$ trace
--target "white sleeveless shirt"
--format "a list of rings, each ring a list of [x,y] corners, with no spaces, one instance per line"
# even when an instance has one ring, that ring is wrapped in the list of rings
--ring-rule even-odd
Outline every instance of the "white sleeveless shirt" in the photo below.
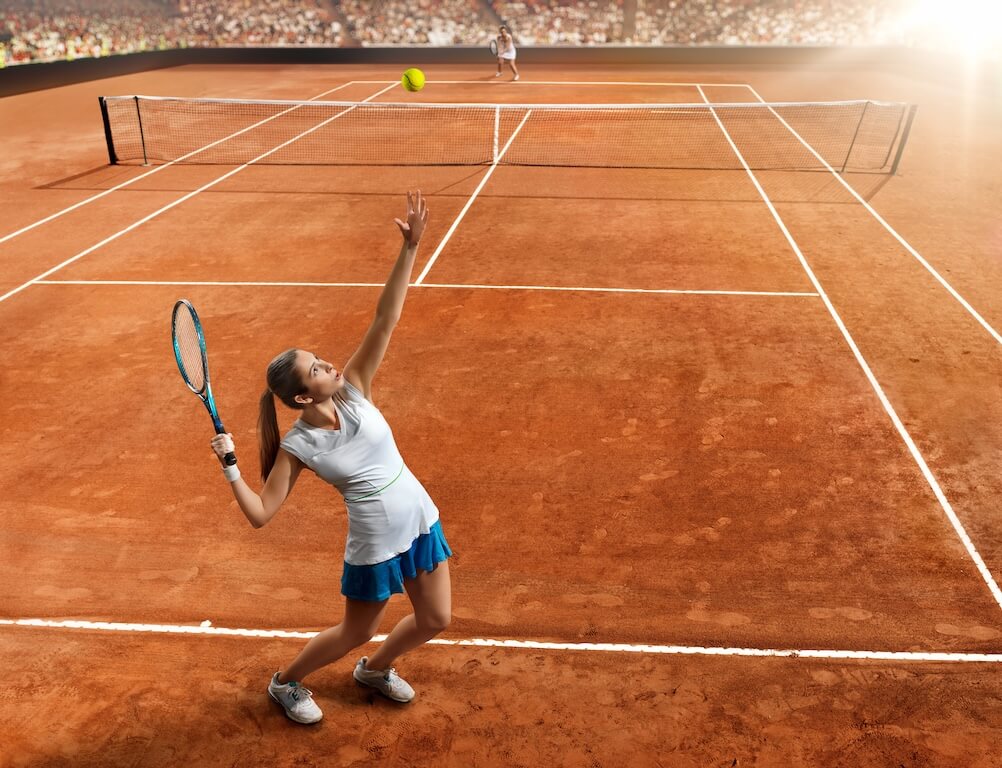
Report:
[[[389,426],[378,409],[355,387],[345,379],[343,390],[333,397],[341,428],[335,430],[313,427],[299,418],[284,437],[280,446],[301,461],[323,479],[336,487],[345,499],[349,523],[344,560],[351,565],[374,565],[407,551],[418,536],[429,533],[431,527],[439,518],[439,512],[426,490],[406,466],[397,448]]]

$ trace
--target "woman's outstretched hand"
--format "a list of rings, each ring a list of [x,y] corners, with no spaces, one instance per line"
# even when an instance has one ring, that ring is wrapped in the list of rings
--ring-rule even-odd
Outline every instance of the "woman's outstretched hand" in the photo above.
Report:
[[[428,219],[428,210],[427,205],[419,189],[412,197],[411,191],[407,193],[407,210],[406,221],[393,219],[399,228],[404,239],[410,247],[417,247]]]

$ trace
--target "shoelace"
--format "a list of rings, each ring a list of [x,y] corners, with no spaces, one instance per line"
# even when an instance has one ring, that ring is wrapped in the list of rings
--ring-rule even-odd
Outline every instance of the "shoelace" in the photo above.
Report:
[[[298,702],[300,699],[300,693],[306,698],[312,698],[313,693],[309,690],[300,686],[293,686],[290,691],[290,694],[294,700]]]

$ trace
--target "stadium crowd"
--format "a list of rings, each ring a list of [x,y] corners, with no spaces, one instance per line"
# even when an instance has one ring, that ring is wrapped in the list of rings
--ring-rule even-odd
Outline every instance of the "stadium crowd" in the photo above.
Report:
[[[623,0],[492,0],[494,11],[512,26],[517,40],[523,44],[584,45],[611,43],[636,44],[790,44],[859,45],[895,42],[893,28],[887,23],[897,3],[872,0],[771,0],[767,2],[752,0],[637,0],[633,28],[626,20]]]
[[[341,46],[346,42],[342,24],[332,16],[330,6],[315,0],[231,0],[224,2],[209,0],[180,0],[173,20],[179,34],[189,46]]]
[[[0,0],[0,65],[176,47],[205,46],[484,45],[494,33],[499,19],[509,24],[519,45],[671,44],[820,45],[912,44],[892,21],[907,0],[33,0]]]
[[[180,47],[207,46],[342,46],[348,41],[342,25],[334,16],[335,4],[319,0],[4,0],[0,5],[0,65],[57,60]]]
[[[904,42],[893,38],[899,34],[890,22],[900,8],[900,3],[869,0],[773,0],[767,3],[736,0],[639,0],[636,18],[636,30],[630,41],[640,44],[831,45],[871,45]]]
[[[10,0],[0,3],[0,43],[5,49],[6,64],[105,55],[176,46],[178,42],[169,26],[165,6],[155,0],[110,0],[104,3],[93,0]]]
[[[464,45],[487,44],[494,31],[494,20],[490,18],[485,6],[478,0],[341,0],[340,8],[346,19],[350,34],[363,45]]]

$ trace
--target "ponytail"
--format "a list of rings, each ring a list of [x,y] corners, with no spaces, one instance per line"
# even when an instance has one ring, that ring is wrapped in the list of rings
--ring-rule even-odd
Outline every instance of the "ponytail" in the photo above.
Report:
[[[279,448],[279,437],[277,417],[273,394],[270,389],[266,389],[260,398],[259,407],[258,432],[261,470],[262,480],[266,482],[275,462]]]
[[[295,400],[295,396],[303,394],[306,390],[295,369],[297,349],[289,349],[275,357],[268,365],[267,374],[267,387],[261,396],[259,403],[258,433],[262,479],[266,482],[276,460],[280,444],[280,439],[274,397],[279,397],[285,405],[293,409],[302,410],[303,406]]]

